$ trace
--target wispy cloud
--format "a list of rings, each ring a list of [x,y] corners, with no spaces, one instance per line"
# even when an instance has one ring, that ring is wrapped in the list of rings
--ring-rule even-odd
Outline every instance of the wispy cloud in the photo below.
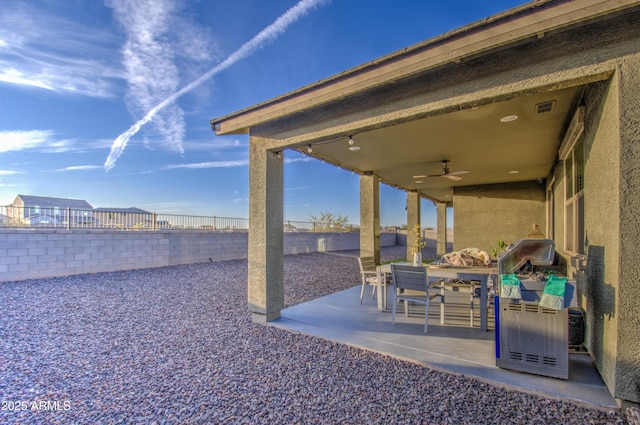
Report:
[[[4,131],[0,130],[0,152],[32,150],[45,153],[84,152],[95,149],[106,149],[112,141],[103,139],[92,140],[70,139],[61,137],[54,130],[32,130]]]
[[[0,83],[70,94],[104,98],[114,97],[117,90],[117,81],[121,78],[119,69],[111,66],[117,39],[113,34],[85,23],[82,19],[72,20],[57,10],[66,6],[57,3],[52,7],[8,0],[0,10]]]
[[[126,99],[130,112],[136,117],[140,117],[159,103],[178,90],[183,80],[193,79],[192,70],[197,69],[201,72],[215,60],[217,48],[209,32],[182,12],[183,6],[179,0],[108,0],[107,4],[120,24],[125,34],[126,40],[121,50],[123,66],[128,87]],[[150,146],[159,143],[176,152],[184,153],[183,140],[185,136],[185,113],[179,105],[172,103],[160,109],[153,115],[152,128],[146,131],[145,144]]]
[[[160,126],[174,124],[183,117],[182,111],[173,104],[180,97],[202,84],[213,76],[252,54],[268,43],[273,41],[291,25],[314,9],[329,1],[327,0],[301,0],[262,31],[217,65],[192,82],[181,89],[170,94],[163,90],[169,91],[169,85],[161,87],[165,98],[147,111],[145,116],[116,138],[104,165],[106,171],[112,169],[123,152],[128,142],[143,126],[159,117],[158,122]],[[173,142],[178,150],[182,152],[182,137],[184,133],[184,127],[173,127],[172,131],[174,136]],[[167,73],[167,77],[173,82],[175,69],[171,66],[166,66],[163,70]],[[148,20],[162,25],[163,21],[162,15],[156,16],[152,13],[153,18]],[[144,19],[146,19],[150,9],[154,11],[158,9],[154,1],[153,6],[144,8]],[[162,79],[154,72],[153,77],[158,80]],[[167,13],[166,8],[159,8],[163,13]],[[136,57],[132,56],[130,60],[134,61]],[[144,36],[140,41],[145,41]]]
[[[248,166],[248,160],[231,160],[229,161],[217,161],[197,163],[185,164],[174,164],[166,166],[165,169],[178,169],[183,168],[192,169],[215,168],[228,168],[237,167]]]
[[[224,139],[220,138],[220,140],[215,140],[215,142],[210,139],[206,140],[185,140],[184,143],[185,149],[188,151],[194,151],[203,150],[210,151],[214,149],[220,150],[238,148],[243,148],[247,149],[248,147],[246,142],[242,142],[237,139]]]
[[[0,131],[0,152],[18,151],[28,149],[45,146],[52,140],[54,133],[52,130],[30,130],[28,131]]]
[[[81,165],[79,166],[71,166],[55,170],[55,171],[59,172],[74,171],[85,171],[90,170],[101,169],[102,167],[98,165]]]
[[[43,78],[34,78],[33,76],[29,76],[22,72],[16,69],[7,69],[0,73],[0,81],[11,84],[25,86],[30,86],[48,90],[55,91],[54,87],[53,87],[47,82],[45,82]]]
[[[19,171],[11,170],[1,170],[0,168],[0,176],[9,175],[19,174],[20,173]]]
[[[175,164],[167,165],[164,169],[174,169],[185,168],[192,169],[215,168],[223,168],[242,167],[250,165],[248,159],[241,160],[215,161],[207,162],[184,164]],[[287,163],[304,162],[311,161],[311,158],[305,157],[300,158],[285,158],[282,162]]]
[[[285,164],[286,163],[291,163],[304,162],[308,162],[316,160],[310,157],[304,156],[305,157],[293,158],[286,158],[283,160]]]

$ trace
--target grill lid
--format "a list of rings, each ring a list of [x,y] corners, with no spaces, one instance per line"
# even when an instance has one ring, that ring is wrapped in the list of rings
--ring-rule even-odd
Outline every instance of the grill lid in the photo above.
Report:
[[[498,272],[501,274],[510,274],[521,268],[528,261],[533,265],[549,265],[553,263],[555,253],[554,242],[549,239],[527,238],[529,239],[521,239],[512,244],[504,254],[498,259]]]

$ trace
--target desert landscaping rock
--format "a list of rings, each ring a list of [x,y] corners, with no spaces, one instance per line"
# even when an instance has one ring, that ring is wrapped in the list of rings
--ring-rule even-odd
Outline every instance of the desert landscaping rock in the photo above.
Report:
[[[391,357],[252,322],[247,307],[247,261],[234,261],[0,283],[0,424],[440,424],[627,424],[624,414],[591,409],[566,402],[504,389],[470,378],[444,373]],[[285,302],[288,307],[359,284],[357,251],[330,254],[318,253],[285,257]],[[384,248],[382,260],[403,257],[405,248]]]

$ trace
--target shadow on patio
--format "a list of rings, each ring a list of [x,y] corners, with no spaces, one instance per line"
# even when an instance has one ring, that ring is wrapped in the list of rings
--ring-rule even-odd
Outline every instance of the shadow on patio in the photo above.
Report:
[[[360,285],[315,300],[284,309],[281,318],[271,323],[275,326],[320,337],[410,361],[443,371],[475,377],[491,384],[559,399],[568,400],[584,405],[601,409],[618,408],[615,399],[611,396],[588,354],[574,352],[569,355],[569,379],[565,380],[534,375],[502,369],[495,366],[495,347],[492,316],[489,320],[490,332],[482,332],[477,328],[468,328],[468,307],[465,308],[465,298],[456,299],[447,295],[446,325],[439,324],[439,310],[436,299],[430,307],[429,332],[426,336],[423,332],[424,317],[410,311],[409,317],[405,317],[401,308],[396,313],[396,325],[391,325],[391,312],[378,312],[375,300],[365,296],[363,304],[359,304]]]

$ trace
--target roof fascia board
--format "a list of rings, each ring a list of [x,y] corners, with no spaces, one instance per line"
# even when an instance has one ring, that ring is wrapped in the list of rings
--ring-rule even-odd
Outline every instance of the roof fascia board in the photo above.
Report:
[[[614,60],[577,68],[569,77],[563,70],[542,76],[537,76],[516,82],[504,82],[491,88],[471,91],[464,94],[432,102],[427,102],[400,110],[355,121],[333,125],[327,122],[321,129],[303,133],[295,136],[283,138],[259,138],[261,144],[264,148],[273,150],[291,148],[299,148],[306,149],[307,145],[343,137],[351,133],[355,134],[373,130],[418,117],[432,116],[491,103],[497,100],[510,98],[516,95],[523,96],[529,94],[552,90],[558,90],[592,83],[605,80],[611,77],[618,65]],[[316,156],[316,158],[338,165],[333,159]]]
[[[467,58],[490,52],[532,37],[540,37],[547,33],[623,10],[640,4],[640,0],[577,0],[550,5],[550,7],[533,9],[534,4],[521,15],[505,21],[485,23],[491,18],[417,45],[413,48],[405,49],[337,75],[267,101],[211,121],[212,130],[218,135],[248,133],[251,127],[353,95],[379,86],[391,81],[400,79],[453,62],[459,62]],[[480,25],[485,25],[484,29],[470,32]],[[507,10],[502,16],[510,16]]]

